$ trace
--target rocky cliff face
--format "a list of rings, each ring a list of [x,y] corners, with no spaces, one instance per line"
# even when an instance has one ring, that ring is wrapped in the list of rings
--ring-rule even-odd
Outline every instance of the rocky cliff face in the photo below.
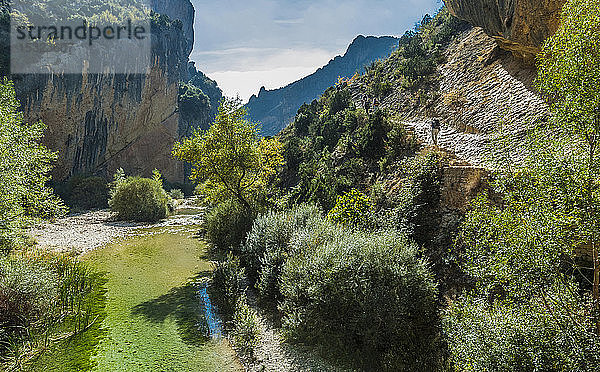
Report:
[[[511,52],[516,56],[529,63],[533,62],[534,56],[538,53],[543,42],[555,33],[559,25],[560,12],[566,0],[510,0],[506,1],[494,0],[445,0],[446,5],[452,14],[459,18],[484,29],[487,34],[495,39],[502,48]]]
[[[152,7],[155,12],[161,14],[168,16],[171,20],[181,20],[182,26],[183,36],[187,43],[186,53],[189,55],[193,47],[194,41],[194,31],[193,27],[194,23],[195,11],[192,3],[188,0],[152,0]]]
[[[430,117],[439,117],[442,122],[442,130],[439,136],[439,146],[452,153],[468,164],[485,167],[491,139],[496,134],[501,125],[513,139],[512,144],[515,148],[514,155],[518,157],[520,141],[524,138],[527,128],[537,121],[547,120],[549,113],[548,107],[536,92],[533,82],[536,76],[535,69],[519,60],[509,53],[500,53],[495,41],[479,28],[473,28],[462,33],[449,44],[444,53],[444,63],[438,65],[435,88],[419,93],[408,92],[398,85],[382,102],[382,106],[396,113],[415,134],[422,143],[431,144]],[[420,96],[432,97],[425,105]],[[361,96],[355,91],[356,102],[360,102]],[[364,88],[356,87],[357,91]]]
[[[177,109],[179,81],[189,79],[188,60],[193,41],[193,8],[189,0],[155,0],[156,11],[164,11],[177,19],[162,19],[152,24],[152,53],[154,64],[149,75],[104,75],[94,74],[72,75],[40,75],[12,76],[27,122],[42,120],[48,127],[44,141],[49,148],[58,152],[59,158],[53,174],[55,180],[59,181],[81,173],[97,174],[109,178],[120,166],[129,174],[150,175],[153,169],[158,168],[167,180],[181,183],[184,179],[183,165],[173,159],[170,154],[173,144],[189,129],[181,127],[190,124],[181,121]]]

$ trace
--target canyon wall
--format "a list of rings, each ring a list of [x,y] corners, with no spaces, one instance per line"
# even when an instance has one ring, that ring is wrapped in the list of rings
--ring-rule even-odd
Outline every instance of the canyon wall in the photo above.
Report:
[[[541,46],[546,39],[555,33],[559,25],[561,9],[566,0],[445,0],[446,5],[451,13],[457,17],[483,29],[488,35],[494,38],[503,49],[510,51],[516,56],[528,63],[532,63]]]
[[[186,41],[187,45],[186,53],[189,55],[193,47],[194,41],[194,27],[195,10],[192,4],[189,0],[152,0],[152,9],[157,13],[165,15],[171,19],[181,21],[182,25],[183,36]]]
[[[190,0],[154,0],[155,11],[171,17],[161,17],[152,21],[152,55],[153,65],[148,75],[83,74],[79,75],[12,75],[27,123],[41,120],[46,124],[47,130],[44,141],[49,148],[57,152],[59,157],[52,176],[58,182],[77,174],[94,174],[108,178],[121,166],[127,174],[150,175],[153,169],[158,168],[167,180],[174,182],[184,182],[184,165],[171,158],[171,149],[182,133],[189,133],[188,129],[181,126],[191,125],[180,120],[177,104],[180,80],[187,80],[189,73],[189,57],[193,44],[193,28],[194,10]]]

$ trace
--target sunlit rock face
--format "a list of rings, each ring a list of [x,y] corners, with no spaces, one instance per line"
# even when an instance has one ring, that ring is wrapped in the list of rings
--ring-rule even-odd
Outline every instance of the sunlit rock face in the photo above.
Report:
[[[155,11],[169,16],[172,21],[178,20],[182,23],[153,25],[152,32],[152,67],[149,74],[140,75],[108,74],[52,75],[12,75],[21,105],[27,122],[43,121],[47,128],[44,143],[59,155],[52,177],[59,182],[78,174],[97,174],[109,179],[116,169],[123,168],[127,174],[151,175],[154,168],[158,169],[168,181],[184,182],[184,166],[170,156],[172,147],[182,134],[190,132],[189,124],[181,120],[178,110],[178,99],[179,81],[188,79],[189,56],[193,43],[193,26],[194,10],[190,0],[154,0]]]
[[[511,52],[517,57],[529,63],[533,63],[535,56],[539,51],[544,41],[555,33],[559,25],[561,9],[566,0],[445,0],[446,5],[453,15],[474,25],[483,28],[486,33],[496,39],[500,47]]]

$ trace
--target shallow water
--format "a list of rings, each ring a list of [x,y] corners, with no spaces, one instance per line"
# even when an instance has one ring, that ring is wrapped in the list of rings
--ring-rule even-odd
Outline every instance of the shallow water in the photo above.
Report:
[[[223,334],[222,322],[218,315],[216,308],[214,307],[208,294],[207,287],[206,283],[200,283],[198,290],[199,296],[204,309],[204,314],[208,329],[208,335],[212,338],[217,340],[221,338]]]
[[[238,371],[242,368],[235,354],[225,339],[221,338],[221,325],[204,287],[200,284],[208,277],[212,268],[206,257],[206,244],[193,237],[196,227],[163,227],[141,231],[141,236],[130,238],[86,254],[84,259],[101,272],[105,281],[104,290],[104,314],[97,327],[92,327],[81,340],[75,339],[44,355],[36,364],[36,369],[63,371],[87,370],[104,371]]]

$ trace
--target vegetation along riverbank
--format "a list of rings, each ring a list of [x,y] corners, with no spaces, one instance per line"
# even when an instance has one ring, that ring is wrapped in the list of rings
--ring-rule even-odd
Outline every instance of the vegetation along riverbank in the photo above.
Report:
[[[403,35],[390,55],[336,81],[316,99],[301,106],[288,124],[260,110],[280,132],[267,138],[239,99],[225,98],[215,83],[189,63],[193,19],[189,1],[170,0],[152,5],[171,15],[152,13],[152,43],[157,63],[145,77],[76,76],[37,80],[30,76],[0,77],[0,370],[20,371],[591,371],[600,369],[600,0],[570,0],[497,2],[452,0]],[[73,116],[85,123],[80,132],[66,133]],[[302,88],[300,83],[273,95],[263,89],[262,100]],[[8,27],[9,19],[0,0],[0,27]],[[54,106],[64,97],[69,115]],[[266,106],[291,112],[273,99]]]

